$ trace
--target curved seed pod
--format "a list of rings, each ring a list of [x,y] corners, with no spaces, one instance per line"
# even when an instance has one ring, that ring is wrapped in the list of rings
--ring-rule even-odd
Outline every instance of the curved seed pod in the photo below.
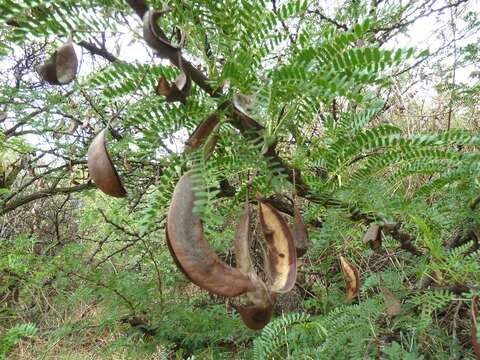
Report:
[[[62,85],[71,82],[76,77],[78,65],[78,60],[72,43],[69,39],[65,44],[58,48],[46,62],[38,67],[37,71],[42,79],[53,85]]]
[[[292,233],[295,243],[297,258],[298,258],[304,255],[310,245],[310,242],[308,236],[308,231],[298,208],[294,203],[294,216],[293,223],[291,227]]]
[[[0,123],[1,123],[6,120],[6,114],[2,112],[0,112]]]
[[[185,143],[188,149],[192,150],[198,148],[203,142],[214,130],[220,121],[219,117],[215,115],[211,115],[197,127],[189,138]]]
[[[179,266],[193,283],[202,288],[218,295],[230,297],[237,296],[246,292],[254,290],[253,284],[247,276],[237,269],[230,267],[221,260],[205,239],[203,231],[203,225],[199,215],[193,212],[195,198],[194,191],[194,181],[192,172],[187,172],[180,179],[175,188],[167,217],[167,228],[168,240],[174,257],[178,262]]]
[[[247,203],[241,217],[235,233],[235,256],[237,267],[242,272],[248,275],[254,286],[255,290],[245,293],[248,300],[248,305],[241,304],[235,306],[246,326],[252,329],[257,330],[262,329],[270,320],[273,310],[274,299],[264,283],[255,272],[253,266],[250,254],[250,248],[249,244],[250,234],[250,211]]]
[[[99,132],[90,145],[87,154],[88,160],[87,162],[90,175],[97,187],[103,192],[114,197],[125,197],[127,194],[124,187],[107,150],[106,143],[106,135],[107,129],[105,129]]]
[[[167,102],[180,102],[185,103],[189,93],[191,89],[192,83],[190,78],[186,74],[182,72],[176,79],[174,84],[171,85],[163,75],[160,78],[158,83],[156,87],[156,94],[162,95],[166,97]]]
[[[175,59],[179,57],[180,47],[175,46],[170,43],[167,38],[165,34],[158,24],[158,19],[165,14],[166,11],[156,11],[150,10],[145,13],[143,17],[143,35],[144,39],[149,46],[156,50],[160,57],[170,59]]]
[[[480,343],[478,339],[478,331],[477,329],[479,325],[478,322],[478,314],[480,306],[480,297],[476,296],[472,298],[471,315],[472,326],[471,329],[471,341],[474,352],[478,360],[479,358],[480,360]]]
[[[359,297],[360,282],[358,270],[352,265],[342,256],[340,256],[340,263],[346,286],[346,301],[351,301],[355,297]]]
[[[259,210],[261,227],[266,240],[268,250],[267,253],[267,259],[268,263],[267,267],[272,279],[271,291],[278,293],[282,293],[290,291],[295,284],[297,272],[296,257],[296,251],[293,236],[287,222],[277,210],[270,205],[259,200]]]
[[[365,244],[369,244],[372,250],[379,250],[382,244],[382,235],[380,226],[375,224],[371,224],[364,236],[363,241]]]

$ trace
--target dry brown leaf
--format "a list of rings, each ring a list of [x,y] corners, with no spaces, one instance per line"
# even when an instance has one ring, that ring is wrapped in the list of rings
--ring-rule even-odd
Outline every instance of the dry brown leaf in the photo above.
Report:
[[[181,269],[193,283],[202,288],[218,295],[230,297],[237,296],[246,292],[255,290],[254,286],[249,278],[239,270],[229,266],[222,261],[204,238],[203,225],[199,215],[193,211],[195,198],[194,189],[194,176],[191,172],[187,172],[180,179],[175,188],[167,217],[167,236],[172,255]]]
[[[296,251],[293,236],[287,222],[277,210],[270,205],[260,200],[259,201],[259,211],[261,227],[267,244],[267,269],[271,276],[272,283],[270,288],[272,292],[281,293],[290,291],[295,284],[297,272],[296,257]]]
[[[127,193],[124,187],[108,152],[107,148],[106,135],[107,129],[104,129],[96,136],[90,145],[87,154],[88,159],[87,162],[90,175],[97,187],[106,194],[115,197],[126,197]]]
[[[346,301],[351,301],[355,297],[359,298],[360,281],[359,274],[358,270],[352,265],[342,256],[340,256],[340,260],[341,268],[344,278],[346,286]]]

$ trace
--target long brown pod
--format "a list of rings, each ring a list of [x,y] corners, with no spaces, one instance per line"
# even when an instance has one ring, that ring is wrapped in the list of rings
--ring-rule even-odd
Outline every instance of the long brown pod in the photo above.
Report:
[[[210,116],[197,127],[189,138],[185,143],[187,147],[191,150],[198,148],[208,137],[216,127],[220,121],[220,118],[215,114]]]
[[[480,304],[480,297],[475,295],[472,299],[471,312],[471,319],[472,323],[471,332],[471,341],[473,349],[477,359],[480,359],[480,343],[478,337],[478,325],[479,327],[478,320],[478,315]]]
[[[248,275],[254,286],[255,290],[246,293],[247,300],[247,304],[234,305],[246,326],[252,329],[257,330],[262,329],[270,320],[273,312],[274,298],[263,281],[255,272],[250,254],[250,247],[249,243],[250,235],[250,210],[247,202],[241,217],[235,233],[235,256],[237,268],[244,273]]]
[[[194,210],[195,195],[194,190],[194,176],[191,172],[187,172],[180,179],[175,188],[167,217],[167,234],[172,253],[180,268],[195,285],[218,295],[230,297],[237,296],[246,292],[254,290],[254,286],[248,277],[239,270],[231,267],[224,263],[218,256],[206,240],[204,236],[203,225],[199,215]]]
[[[76,76],[78,67],[78,60],[72,43],[69,39],[65,44],[58,48],[46,62],[37,68],[38,73],[43,80],[53,85],[62,85],[73,81]]]
[[[355,297],[359,297],[360,282],[359,273],[357,269],[352,265],[342,256],[340,256],[340,260],[341,268],[344,278],[346,286],[346,301],[351,301]]]
[[[268,271],[272,278],[271,291],[278,293],[284,293],[289,291],[294,287],[297,273],[296,254],[294,239],[287,222],[277,210],[268,204],[259,200],[259,211],[261,227],[267,243],[267,263]]]
[[[144,39],[149,46],[156,50],[160,57],[168,59],[175,59],[179,57],[180,51],[180,47],[175,46],[170,43],[167,38],[165,34],[158,24],[158,20],[167,12],[165,11],[156,11],[150,10],[144,14],[143,19],[143,35]]]
[[[88,160],[87,162],[90,175],[96,185],[100,190],[108,195],[115,197],[125,197],[127,193],[123,185],[109,154],[107,149],[106,136],[107,128],[98,133],[90,145],[87,154]]]

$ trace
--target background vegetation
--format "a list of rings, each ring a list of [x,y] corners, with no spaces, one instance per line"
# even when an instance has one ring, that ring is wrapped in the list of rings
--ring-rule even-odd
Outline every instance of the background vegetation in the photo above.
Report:
[[[94,0],[85,1],[2,0],[0,10],[0,357],[15,359],[183,359],[367,359],[473,359],[470,312],[472,296],[480,295],[480,186],[479,58],[478,35],[480,20],[475,0],[350,0],[338,1],[262,0],[146,1]],[[312,246],[300,261],[296,288],[278,299],[273,320],[262,332],[247,330],[229,303],[190,284],[173,263],[165,243],[165,216],[177,178],[195,162],[209,187],[203,213],[207,236],[225,262],[233,263],[232,246],[233,233],[247,190],[261,192],[290,220],[295,200],[309,228]],[[170,39],[180,29],[186,33],[184,59],[208,77],[208,82],[196,81],[185,104],[168,102],[154,91],[160,75],[172,81],[179,71],[167,61],[159,59],[143,41],[138,8],[171,9],[160,21]],[[86,168],[86,151],[96,132],[110,123],[109,150],[129,193],[126,199],[109,198],[94,188]],[[53,86],[41,81],[34,69],[71,35],[80,61],[80,76],[68,86]],[[182,145],[198,124],[214,112],[221,116],[216,153],[206,158],[204,149],[186,153]],[[265,130],[252,135],[220,107],[238,92],[254,97],[248,112]],[[360,270],[360,298],[345,304],[345,287],[338,256],[342,255]],[[395,231],[384,231],[381,248],[374,250],[362,240],[369,226],[396,223]],[[261,241],[256,241],[256,263],[261,264]]]

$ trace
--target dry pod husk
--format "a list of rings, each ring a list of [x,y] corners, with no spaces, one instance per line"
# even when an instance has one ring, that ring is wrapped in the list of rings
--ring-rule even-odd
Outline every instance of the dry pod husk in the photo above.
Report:
[[[241,217],[235,233],[235,256],[237,267],[240,271],[248,276],[254,286],[255,290],[246,293],[247,300],[245,304],[234,305],[236,309],[239,313],[245,325],[251,329],[258,330],[263,328],[270,320],[273,312],[274,298],[263,281],[255,272],[250,254],[250,246],[249,242],[250,236],[250,211],[247,203]]]
[[[189,150],[193,150],[199,147],[208,137],[215,129],[220,121],[220,119],[215,115],[211,115],[197,127],[189,138],[185,143]]]
[[[90,145],[87,154],[88,160],[87,162],[90,175],[97,187],[106,194],[115,197],[125,197],[127,193],[124,187],[108,152],[107,147],[106,136],[107,128],[98,133]]]
[[[175,188],[167,217],[167,232],[168,242],[173,256],[180,268],[195,285],[218,295],[230,297],[237,296],[248,291],[253,291],[254,287],[247,275],[243,274],[240,270],[230,267],[221,260],[206,240],[204,236],[203,225],[199,215],[194,210],[195,195],[194,190],[194,176],[191,172],[187,172],[180,179]]]
[[[388,306],[385,312],[387,315],[391,316],[395,316],[399,314],[401,310],[401,303],[398,299],[393,292],[386,288],[381,288],[382,292],[384,296],[384,300],[385,302]]]
[[[2,112],[0,112],[0,123],[1,123],[6,120],[6,114]]]
[[[166,97],[167,102],[180,102],[185,103],[191,89],[192,83],[191,79],[184,73],[182,72],[176,79],[174,83],[170,84],[166,78],[162,74],[156,87],[156,93]]]
[[[360,282],[359,273],[357,269],[352,265],[342,256],[340,256],[340,260],[341,268],[344,278],[346,286],[346,301],[351,301],[355,297],[359,297]]]
[[[297,258],[298,258],[304,255],[310,245],[307,228],[299,211],[298,207],[294,203],[294,214],[293,223],[291,227],[292,232],[295,243]]]
[[[267,260],[267,271],[271,277],[272,284],[270,288],[272,292],[283,293],[290,291],[294,287],[297,273],[296,252],[293,236],[287,222],[277,210],[270,205],[260,200],[259,201],[259,211],[261,227],[267,243],[267,252],[266,256]]]
[[[480,360],[480,342],[478,338],[478,325],[479,327],[478,318],[478,314],[480,306],[480,297],[476,296],[472,298],[471,313],[471,320],[472,324],[471,331],[471,341],[474,352],[478,360],[479,358]]]
[[[144,39],[149,46],[156,50],[160,57],[172,60],[172,59],[177,60],[179,56],[181,48],[173,45],[169,42],[163,30],[159,27],[158,22],[159,18],[163,16],[167,11],[156,11],[150,10],[145,13],[143,17],[143,35]],[[183,43],[183,39],[182,39],[180,43]]]
[[[37,67],[37,72],[43,80],[53,85],[63,85],[69,83],[75,79],[78,67],[78,61],[72,42],[69,40],[55,51],[49,59],[43,64]]]
[[[382,235],[381,228],[380,226],[376,224],[372,224],[367,230],[367,231],[364,236],[363,240],[365,244],[369,244],[372,250],[379,250],[382,244]]]

